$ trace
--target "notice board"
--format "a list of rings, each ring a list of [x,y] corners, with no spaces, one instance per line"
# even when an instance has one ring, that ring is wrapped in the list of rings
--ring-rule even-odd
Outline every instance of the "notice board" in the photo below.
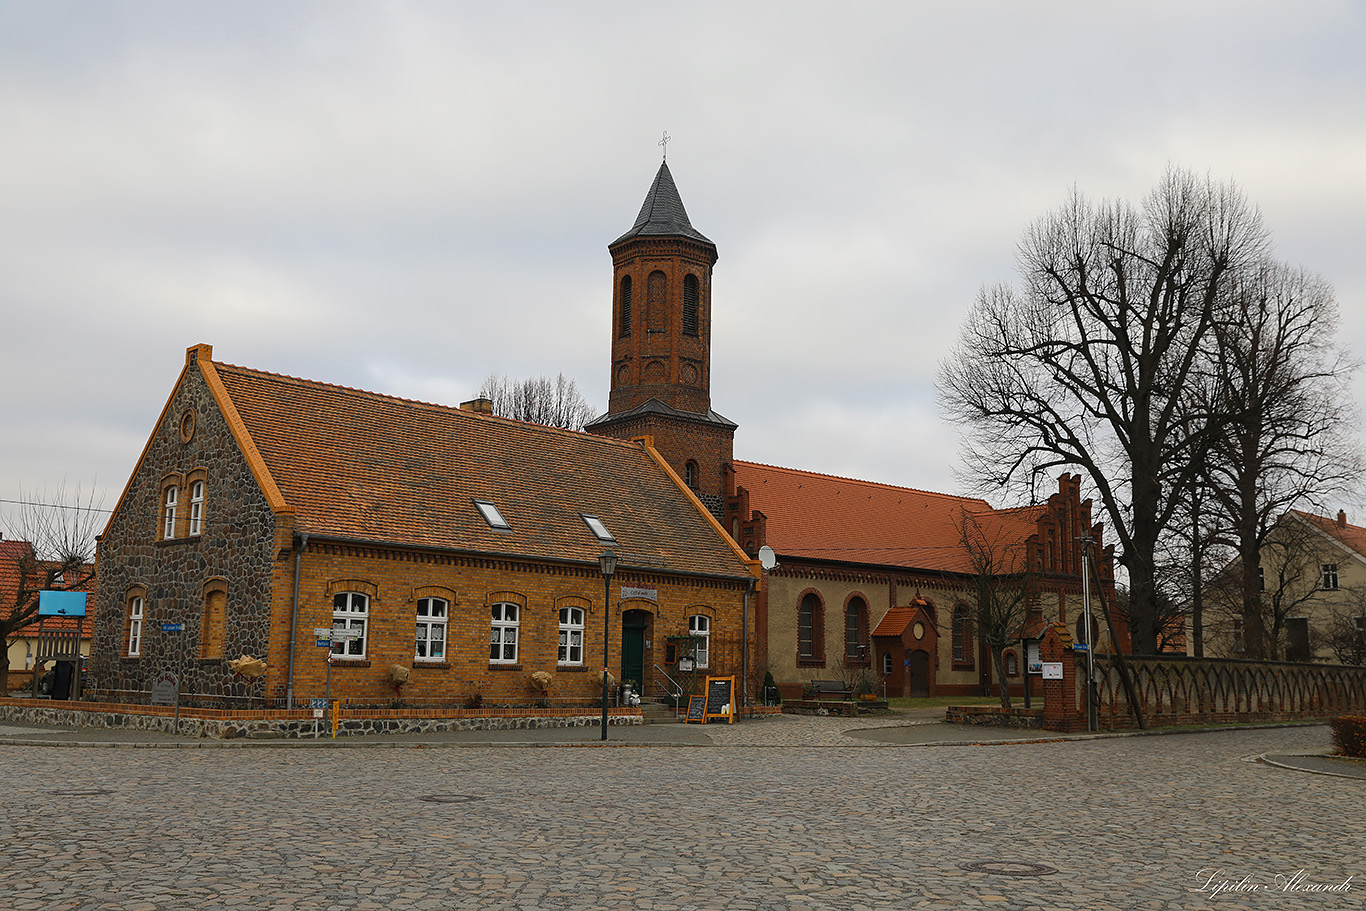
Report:
[[[705,723],[705,714],[706,700],[705,696],[695,695],[690,697],[687,711],[686,720],[687,723]]]
[[[705,720],[709,721],[713,718],[723,718],[728,723],[733,723],[735,714],[734,698],[735,682],[736,678],[732,676],[726,677],[717,677],[707,676],[707,682],[705,712]]]

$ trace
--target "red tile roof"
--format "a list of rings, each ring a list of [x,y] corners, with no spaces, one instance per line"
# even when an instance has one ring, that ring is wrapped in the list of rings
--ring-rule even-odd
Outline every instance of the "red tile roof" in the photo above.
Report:
[[[910,621],[916,612],[916,606],[895,606],[890,609],[879,622],[877,626],[872,632],[871,636],[889,636],[898,637],[902,635]]]
[[[640,445],[213,362],[214,369],[287,506],[296,510],[297,529],[309,534],[540,558],[593,562],[607,546],[614,547],[624,565],[732,577],[749,575],[738,551],[668,473]],[[472,504],[475,499],[494,502],[513,530],[493,531]],[[597,540],[579,514],[597,514],[618,542],[615,546]]]
[[[767,542],[777,554],[810,559],[964,573],[972,572],[972,565],[962,542],[961,524],[965,513],[975,517],[990,539],[1019,544],[1036,531],[1035,520],[1046,507],[1038,506],[996,511],[983,499],[961,497],[736,460],[736,484],[748,489],[751,507],[767,516]]]
[[[20,583],[19,572],[20,562],[23,558],[32,554],[32,545],[26,541],[0,540],[0,611],[7,614],[15,605]],[[87,601],[87,613],[83,629],[84,636],[88,638],[91,628],[96,599],[92,596],[96,589],[96,581],[93,572],[86,583],[71,590],[91,593]],[[50,616],[43,619],[44,629],[77,629],[77,618]],[[15,631],[20,635],[36,635],[40,618],[35,613],[29,622]],[[39,564],[44,567],[49,564]]]
[[[1306,522],[1338,540],[1364,558],[1366,558],[1366,528],[1350,524],[1339,525],[1336,519],[1317,515],[1295,510],[1294,514]]]

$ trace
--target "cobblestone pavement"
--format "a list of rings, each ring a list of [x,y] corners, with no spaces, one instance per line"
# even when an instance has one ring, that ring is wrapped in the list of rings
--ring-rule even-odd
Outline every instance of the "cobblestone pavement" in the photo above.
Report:
[[[578,733],[582,747],[451,749],[440,743],[387,743],[388,749],[69,749],[0,743],[4,814],[0,819],[1,909],[600,909],[795,911],[822,909],[1360,909],[1366,890],[1366,782],[1287,770],[1251,761],[1257,754],[1323,751],[1329,744],[1325,726],[1163,736],[966,746],[890,746],[875,719],[784,719],[731,726],[660,726],[659,737],[702,736],[729,748],[678,748],[616,738],[603,750]],[[1023,865],[968,871],[960,864],[985,861],[1043,865],[1057,872],[1027,877]],[[1352,878],[1346,893],[1305,891]],[[1222,882],[1241,890],[1212,893]]]

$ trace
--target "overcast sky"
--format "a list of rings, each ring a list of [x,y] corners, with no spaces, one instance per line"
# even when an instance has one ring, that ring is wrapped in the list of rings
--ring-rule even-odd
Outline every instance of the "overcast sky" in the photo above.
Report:
[[[1073,184],[1089,196],[1140,199],[1170,162],[1240,184],[1263,212],[1281,258],[1321,274],[1337,287],[1344,341],[1366,354],[1366,4],[1358,2],[1045,3],[450,3],[45,3],[0,1],[0,497],[79,483],[113,506],[181,369],[186,346],[212,343],[216,360],[451,405],[472,397],[485,375],[568,374],[601,411],[607,396],[612,271],[606,245],[630,227],[659,164],[661,132],[672,135],[667,158],[694,226],[718,245],[713,291],[713,408],[737,423],[737,458],[955,493],[958,438],[936,411],[934,372],[981,285],[1013,278],[1015,244],[1029,222],[1061,203]]]

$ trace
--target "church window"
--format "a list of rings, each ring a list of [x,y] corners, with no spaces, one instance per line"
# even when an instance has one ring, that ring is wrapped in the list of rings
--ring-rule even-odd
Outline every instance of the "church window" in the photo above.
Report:
[[[807,592],[800,601],[798,616],[798,662],[804,664],[823,664],[823,639],[822,635],[823,615],[823,605],[819,595],[814,592]]]
[[[664,272],[656,270],[648,275],[647,298],[647,327],[650,332],[662,332],[666,330],[666,312],[665,301],[667,280]]]
[[[696,490],[700,481],[698,464],[693,460],[689,460],[685,465],[685,482],[689,488]]]
[[[698,303],[698,280],[695,275],[690,274],[685,277],[683,287],[683,333],[694,336],[698,335],[697,307]]]
[[[1005,655],[1005,665],[1006,675],[1010,677],[1018,676],[1018,659],[1016,653],[1008,651]]]
[[[865,600],[855,595],[847,604],[845,614],[845,657],[847,661],[864,662],[866,658],[864,646],[864,633],[867,623],[866,618],[867,606]]]
[[[972,641],[972,626],[970,610],[967,605],[959,605],[954,610],[952,621],[952,658],[954,665],[958,667],[971,668],[974,664]]]
[[[627,275],[622,278],[620,286],[620,314],[619,337],[629,337],[631,325],[632,281],[631,276]]]
[[[893,671],[892,656],[890,652],[884,652],[882,659],[882,672],[884,676],[890,676]]]

